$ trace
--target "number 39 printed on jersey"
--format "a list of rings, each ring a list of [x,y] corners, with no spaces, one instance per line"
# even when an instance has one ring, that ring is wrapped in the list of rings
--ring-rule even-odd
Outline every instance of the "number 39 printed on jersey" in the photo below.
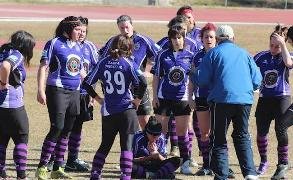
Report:
[[[114,93],[115,90],[117,94],[124,94],[125,92],[125,79],[124,74],[120,71],[115,71],[114,74],[111,74],[111,72],[107,70],[105,71],[104,72],[104,76],[106,79],[106,86],[105,91],[106,89],[107,94],[111,94]]]

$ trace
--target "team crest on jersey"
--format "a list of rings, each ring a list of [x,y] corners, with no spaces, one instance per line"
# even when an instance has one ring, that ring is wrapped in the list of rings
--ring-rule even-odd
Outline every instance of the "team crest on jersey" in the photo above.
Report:
[[[169,83],[172,85],[177,86],[181,85],[185,77],[185,71],[182,67],[178,66],[175,66],[171,68],[169,73],[168,75]]]
[[[69,75],[74,76],[78,75],[79,73],[81,63],[80,58],[79,56],[72,54],[71,54],[66,58],[68,59],[66,63],[66,70]]]
[[[10,60],[15,63],[15,61],[16,63],[18,59],[17,56],[13,55],[10,55],[9,57],[9,61]]]
[[[265,74],[263,79],[264,83],[264,86],[267,88],[273,88],[277,86],[278,82],[278,71],[274,69],[275,70],[269,70],[265,71]]]
[[[138,50],[140,47],[140,42],[139,44],[138,42],[134,44],[134,50]]]

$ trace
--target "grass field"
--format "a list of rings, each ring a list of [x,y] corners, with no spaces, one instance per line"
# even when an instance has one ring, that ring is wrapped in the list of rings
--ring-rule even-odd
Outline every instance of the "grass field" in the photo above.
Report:
[[[25,102],[30,122],[29,156],[28,167],[29,177],[33,179],[35,170],[40,156],[40,151],[43,140],[49,128],[49,124],[48,115],[46,107],[38,104],[36,100],[37,85],[36,82],[36,67],[38,64],[42,47],[35,48],[35,55],[32,61],[32,65],[29,69],[25,87]],[[236,37],[236,42],[247,49],[252,54],[268,48],[268,37],[273,28],[272,26],[258,26],[241,25],[234,26]],[[12,32],[16,30],[23,29],[28,31],[33,34],[38,42],[44,42],[53,37],[54,31],[57,23],[39,22],[38,23],[32,22],[0,22],[0,39],[7,39]],[[101,125],[99,107],[95,107],[95,120],[84,124],[80,158],[90,163],[92,161],[94,154],[100,143],[101,137]],[[94,42],[100,45],[104,44],[107,39],[118,32],[115,23],[90,23],[89,32],[89,39]],[[119,161],[120,150],[119,145],[118,136],[107,159],[103,173],[103,179],[115,179],[119,178],[119,170],[115,168]],[[136,30],[151,37],[156,41],[165,36],[167,29],[165,24],[140,24],[134,24]],[[272,175],[275,169],[275,165],[277,161],[277,153],[276,149],[277,145],[274,130],[274,123],[272,123],[269,139],[269,157],[270,167],[268,173],[261,177],[268,180]],[[231,127],[228,132],[229,150],[229,156],[231,168],[236,172],[237,179],[243,179],[240,171],[230,135],[231,135]],[[252,136],[255,164],[259,165],[259,159],[255,140],[256,136],[255,117],[254,119],[255,103],[250,116],[250,131]],[[12,157],[13,144],[11,141],[7,155],[7,163],[8,175],[15,177],[14,167]],[[293,140],[290,135],[293,135],[293,127],[288,132],[290,139],[289,143],[290,147],[289,156],[292,162],[293,146]],[[73,179],[88,179],[90,173],[72,173]],[[200,165],[202,161],[198,155],[198,151],[196,147],[196,140],[194,140],[193,156]],[[177,179],[213,179],[210,177],[205,178],[192,176],[185,176],[178,174]],[[289,179],[293,179],[293,171],[292,168],[288,174]],[[257,94],[254,101],[257,102]],[[196,173],[196,167],[192,170]]]

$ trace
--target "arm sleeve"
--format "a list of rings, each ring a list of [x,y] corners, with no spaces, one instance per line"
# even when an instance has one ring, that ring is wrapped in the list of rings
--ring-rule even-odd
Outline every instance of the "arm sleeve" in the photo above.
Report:
[[[138,68],[138,67],[134,62],[134,66],[132,68],[132,73],[134,77],[134,83],[133,81],[134,87],[134,94],[135,94],[137,98],[142,99],[144,94],[145,94],[145,92],[147,88],[147,82],[144,76],[142,71]]]

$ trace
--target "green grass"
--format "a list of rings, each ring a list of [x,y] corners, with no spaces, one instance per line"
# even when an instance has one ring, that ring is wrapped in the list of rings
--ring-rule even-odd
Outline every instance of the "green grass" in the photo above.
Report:
[[[36,98],[37,91],[36,74],[36,67],[39,62],[41,50],[35,50],[32,62],[32,66],[28,71],[25,86],[25,99],[26,109],[28,113],[30,124],[28,173],[30,178],[34,178],[34,172],[39,160],[42,143],[49,128],[49,122],[47,108],[37,103]],[[243,25],[239,26],[233,26],[236,36],[236,43],[248,49],[253,55],[257,52],[268,48],[268,37],[273,28],[270,26],[256,26]],[[11,33],[20,29],[25,29],[34,35],[37,41],[42,41],[44,42],[53,37],[54,31],[56,27],[57,23],[40,22],[36,23],[4,22],[0,22],[0,39],[8,39]],[[99,110],[100,106],[96,105],[94,115],[94,121],[87,122],[84,124],[80,158],[85,160],[91,162],[100,143],[101,139],[101,122]],[[115,23],[90,23],[89,32],[89,40],[101,45],[104,44],[109,37],[118,33]],[[119,161],[119,137],[117,136],[116,140],[106,161],[103,174],[104,179],[117,179],[119,176],[119,170],[115,168]],[[167,29],[165,24],[143,24],[135,23],[134,26],[137,31],[149,36],[156,41],[166,35]],[[267,174],[261,179],[269,179],[275,169],[275,165],[277,161],[277,153],[276,149],[277,145],[274,129],[274,123],[272,123],[269,136],[269,160],[271,165]],[[243,179],[240,171],[230,135],[232,128],[230,127],[228,132],[229,158],[231,167],[236,173],[236,179]],[[255,139],[256,135],[255,118],[254,119],[255,103],[250,116],[250,131],[252,136],[255,164],[258,165],[259,161]],[[13,144],[11,141],[7,153],[8,175],[15,177],[15,169],[12,158]],[[200,164],[203,160],[198,155],[196,139],[193,144],[193,156]],[[88,179],[89,173],[70,173],[76,179]],[[186,176],[178,175],[177,179],[213,179],[210,177],[199,178],[192,176]],[[289,135],[290,157],[292,160],[293,139]],[[293,128],[291,128],[288,133],[293,134]],[[288,177],[293,177],[292,169]],[[257,94],[254,101],[257,102]],[[194,173],[197,168],[193,168]],[[151,79],[148,79],[150,85]]]

